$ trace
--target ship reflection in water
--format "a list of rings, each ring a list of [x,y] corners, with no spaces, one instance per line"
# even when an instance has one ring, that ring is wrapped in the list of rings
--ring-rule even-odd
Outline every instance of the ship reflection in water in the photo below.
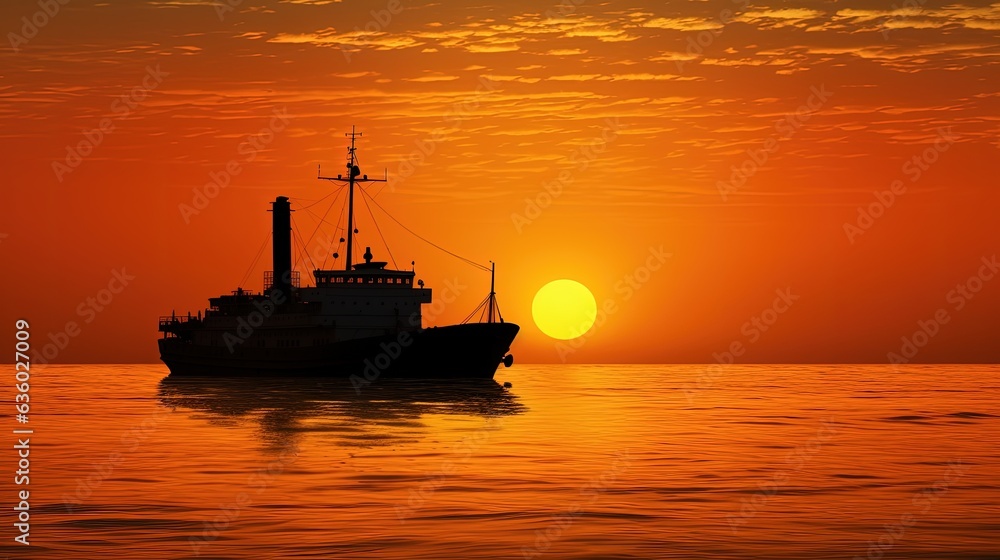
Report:
[[[318,380],[314,377],[272,378],[260,379],[251,384],[239,378],[182,377],[168,376],[159,383],[158,394],[162,405],[172,408],[208,413],[208,420],[216,424],[237,423],[253,417],[259,424],[265,441],[278,447],[292,444],[302,433],[319,432],[337,434],[342,445],[366,447],[391,445],[413,440],[423,417],[429,415],[459,415],[497,418],[522,413],[527,408],[518,402],[517,397],[493,380],[455,380],[443,381],[391,379],[379,380],[360,389],[346,379]]]

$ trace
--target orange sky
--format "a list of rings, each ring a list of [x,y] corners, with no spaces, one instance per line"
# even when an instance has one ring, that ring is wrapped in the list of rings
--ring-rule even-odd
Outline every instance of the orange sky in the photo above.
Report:
[[[5,2],[0,11],[6,41],[0,51],[0,105],[5,204],[0,209],[0,247],[3,333],[12,342],[14,318],[28,318],[38,344],[73,320],[81,326],[53,362],[155,362],[157,316],[196,309],[240,284],[269,230],[268,202],[278,195],[291,196],[299,233],[309,238],[333,197],[304,210],[332,187],[315,179],[317,163],[333,175],[341,171],[346,132],[356,124],[363,172],[392,179],[374,200],[411,229],[471,260],[498,263],[498,292],[504,317],[523,326],[512,352],[523,362],[714,362],[732,347],[739,362],[885,362],[924,324],[913,361],[997,361],[1000,356],[1000,283],[984,263],[1000,252],[997,185],[1000,6],[931,3],[896,11],[890,2],[785,2],[751,6],[729,0],[680,4],[570,1],[548,5],[519,1],[485,4],[231,0],[231,11],[210,0],[50,1],[50,16],[34,1]],[[417,273],[440,298],[449,282],[461,286],[456,301],[424,315],[436,325],[457,322],[488,292],[490,278],[416,239],[372,208],[400,268],[415,260]],[[569,351],[532,325],[530,300],[539,287],[560,277],[586,284],[609,314]],[[387,258],[364,204],[358,206],[360,244]],[[129,280],[100,312],[86,302],[112,283],[115,271]],[[195,213],[196,193],[216,178],[229,183]],[[269,250],[243,286],[259,290]],[[326,218],[336,223],[339,201]],[[314,242],[310,254],[330,252]]]

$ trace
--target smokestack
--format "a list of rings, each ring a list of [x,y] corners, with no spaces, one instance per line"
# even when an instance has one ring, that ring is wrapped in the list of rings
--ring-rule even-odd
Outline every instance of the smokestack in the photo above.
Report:
[[[273,204],[272,211],[273,282],[272,289],[280,290],[284,298],[288,298],[291,293],[291,273],[292,269],[291,250],[291,243],[290,204],[287,197],[278,196]]]

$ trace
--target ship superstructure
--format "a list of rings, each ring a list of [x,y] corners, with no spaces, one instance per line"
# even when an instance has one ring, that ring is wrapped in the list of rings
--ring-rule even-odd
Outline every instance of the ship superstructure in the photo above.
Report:
[[[173,375],[297,375],[360,376],[368,382],[382,375],[429,378],[446,377],[491,378],[501,362],[509,367],[514,359],[507,353],[520,327],[502,320],[496,302],[491,268],[491,291],[480,306],[486,321],[423,329],[420,306],[432,303],[432,290],[416,281],[414,271],[388,269],[388,262],[375,261],[370,247],[366,247],[362,262],[354,263],[354,191],[357,183],[386,181],[363,176],[357,164],[354,141],[361,134],[351,132],[346,175],[318,178],[346,184],[348,191],[347,255],[343,269],[314,269],[314,286],[302,287],[292,264],[292,205],[287,197],[278,196],[272,204],[272,270],[265,272],[263,292],[252,292],[238,288],[229,294],[211,298],[204,314],[160,317],[160,356]]]

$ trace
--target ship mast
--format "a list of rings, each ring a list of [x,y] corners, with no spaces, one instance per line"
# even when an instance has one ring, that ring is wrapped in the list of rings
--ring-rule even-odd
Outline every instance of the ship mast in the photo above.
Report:
[[[488,268],[478,265],[481,269],[488,270],[491,274],[490,291],[488,295],[462,322],[462,324],[468,323],[478,314],[481,323],[485,315],[486,323],[495,323],[498,319],[500,324],[505,322],[500,311],[496,296],[495,287],[495,263],[490,261],[492,267]]]
[[[488,323],[494,323],[494,307],[496,306],[495,287],[495,263],[491,260],[491,284],[489,298]]]
[[[348,178],[343,178],[340,174],[336,177],[324,177],[319,171],[318,178],[323,180],[347,182],[349,186],[347,251],[345,270],[350,271],[353,265],[353,245],[354,225],[353,221],[354,189],[355,183],[366,182],[387,182],[387,172],[383,179],[369,179],[367,175],[361,175],[360,170],[357,164],[355,142],[357,137],[361,137],[363,133],[354,131],[356,127],[352,126],[352,133],[345,133],[345,137],[351,138],[351,144],[348,150],[347,164]]]
[[[352,124],[352,132],[348,135],[351,139],[351,145],[348,149],[348,156],[347,167],[349,179],[349,195],[348,218],[348,236],[346,258],[346,266],[345,270],[350,271],[353,263],[353,234],[354,230],[353,219],[354,191],[354,180],[359,172],[359,168],[355,164],[355,140],[357,136],[361,136],[361,133],[356,133]]]

